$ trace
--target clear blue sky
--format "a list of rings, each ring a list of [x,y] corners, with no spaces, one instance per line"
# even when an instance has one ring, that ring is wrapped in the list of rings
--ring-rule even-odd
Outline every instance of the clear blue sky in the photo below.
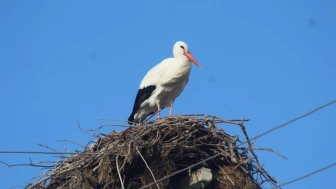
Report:
[[[175,103],[174,114],[206,113],[229,119],[245,117],[252,120],[245,126],[251,137],[284,122],[333,99],[336,97],[336,21],[336,0],[281,0],[227,1],[223,0],[203,1],[182,1],[178,0],[162,1],[89,1],[1,0],[0,5],[0,121],[1,128],[0,150],[14,150],[47,151],[35,143],[45,144],[63,152],[65,146],[72,150],[80,148],[70,144],[57,142],[56,140],[72,140],[84,145],[89,139],[77,127],[77,118],[84,129],[94,128],[102,124],[111,122],[97,120],[104,117],[127,119],[130,114],[136,92],[142,78],[148,70],[163,59],[172,56],[172,46],[178,39],[187,42],[191,51],[203,68],[193,67],[189,84]],[[259,139],[255,143],[256,147],[272,148],[288,158],[288,161],[268,152],[258,152],[259,156],[266,169],[282,183],[335,161],[335,130],[336,107],[335,105]],[[31,178],[41,174],[36,168],[24,167],[8,168],[0,164],[1,189],[23,184]],[[331,185],[336,169],[331,169],[285,187],[287,189],[314,189],[318,188],[331,189]],[[34,155],[0,154],[0,160],[10,163],[28,163],[30,158],[35,161],[56,159],[50,155]],[[226,124],[223,128],[235,134],[239,131]],[[106,133],[118,128],[106,128]]]

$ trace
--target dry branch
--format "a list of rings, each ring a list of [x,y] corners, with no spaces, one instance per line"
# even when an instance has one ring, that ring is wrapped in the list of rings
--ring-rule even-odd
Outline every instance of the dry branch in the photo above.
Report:
[[[146,166],[150,172],[152,176],[154,181],[157,182],[157,180],[156,180],[154,175],[152,171],[145,160],[145,159],[141,154],[138,148],[136,148],[137,151],[144,162]],[[160,189],[159,184],[158,186],[158,182],[157,184],[156,182],[158,189]]]

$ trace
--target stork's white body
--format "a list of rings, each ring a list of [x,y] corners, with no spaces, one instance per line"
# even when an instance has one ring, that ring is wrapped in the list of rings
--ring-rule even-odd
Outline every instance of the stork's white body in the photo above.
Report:
[[[191,63],[190,59],[197,62],[192,56],[188,50],[188,46],[183,42],[177,42],[174,46],[174,58],[168,58],[164,60],[159,64],[154,67],[150,70],[148,72],[143,79],[140,85],[136,99],[134,104],[133,111],[129,119],[130,122],[140,122],[144,120],[147,116],[156,112],[166,107],[170,106],[170,115],[175,100],[181,93],[183,91],[189,80],[189,76],[191,71]],[[181,47],[184,50],[183,53],[179,51]],[[189,53],[186,57],[185,53]],[[199,66],[199,64],[194,63]]]
[[[143,79],[140,85],[140,89],[148,86],[155,85],[156,87],[151,96],[141,104],[140,109],[135,113],[134,118],[136,120],[141,120],[141,118],[145,117],[152,112],[156,112],[158,108],[156,104],[159,100],[161,108],[167,107],[172,105],[177,97],[179,96],[185,87],[189,80],[189,76],[191,69],[191,65],[190,61],[177,63],[175,58],[164,59],[164,61],[151,69]]]

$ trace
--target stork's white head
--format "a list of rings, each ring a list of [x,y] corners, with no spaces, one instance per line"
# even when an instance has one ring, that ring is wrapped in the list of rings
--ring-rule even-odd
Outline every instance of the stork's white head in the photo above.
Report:
[[[201,66],[193,56],[190,52],[188,46],[185,42],[181,41],[177,41],[174,46],[173,49],[174,58],[179,59],[190,61],[192,61],[196,66],[201,67]]]

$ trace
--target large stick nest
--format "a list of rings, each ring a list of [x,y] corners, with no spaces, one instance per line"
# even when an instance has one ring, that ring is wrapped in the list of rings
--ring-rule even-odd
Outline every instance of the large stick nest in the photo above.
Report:
[[[232,189],[258,189],[266,182],[276,184],[275,179],[268,174],[260,164],[250,143],[242,145],[237,136],[231,136],[217,125],[224,123],[239,125],[248,141],[248,137],[242,121],[226,121],[213,116],[199,115],[190,115],[188,116],[177,116],[169,117],[157,122],[149,122],[139,125],[131,126],[120,132],[114,131],[107,135],[98,137],[97,141],[84,151],[63,159],[41,180],[28,186],[27,188],[50,189],[80,188],[84,189],[123,188],[141,188],[158,180],[217,154],[215,158],[188,169],[149,186],[146,188],[180,188],[181,179],[199,168],[204,167],[211,169],[213,176],[212,182],[204,187],[207,188]]]

